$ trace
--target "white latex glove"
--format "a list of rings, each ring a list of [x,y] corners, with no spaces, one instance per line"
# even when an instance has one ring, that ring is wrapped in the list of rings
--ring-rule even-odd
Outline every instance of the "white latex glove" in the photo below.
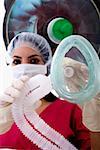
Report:
[[[11,86],[7,88],[3,94],[1,95],[0,96],[0,104],[1,106],[4,105],[5,101],[6,102],[12,103],[13,102],[15,98],[19,97],[21,89],[23,88],[26,82],[29,78],[28,76],[22,76],[21,78],[14,81],[13,82]]]
[[[11,110],[11,105],[16,98],[21,96],[21,88],[22,90],[26,82],[29,78],[26,76],[22,76],[21,78],[14,81],[10,87],[6,89],[4,93],[1,95],[0,96],[0,134],[4,134],[3,133],[8,131],[11,127],[14,121],[13,120]]]
[[[65,81],[68,86],[69,87],[71,91],[77,92],[78,90],[78,93],[81,88],[81,85],[83,85],[83,87],[87,84],[88,80],[88,69],[86,65],[70,58],[66,57],[65,58],[63,64],[66,67],[70,66],[71,68],[72,66],[73,71],[72,71],[69,69],[69,72],[67,72],[68,70],[66,70],[66,74],[67,73],[70,73],[66,76],[65,77]],[[80,106],[82,109],[83,119],[83,123],[90,131],[99,132],[100,132],[100,93],[98,94],[93,98],[94,99],[88,102],[85,102],[84,104]]]
[[[93,100],[90,101],[85,103],[83,106],[83,124],[91,131],[96,132],[100,132],[100,93],[96,95],[93,99]]]

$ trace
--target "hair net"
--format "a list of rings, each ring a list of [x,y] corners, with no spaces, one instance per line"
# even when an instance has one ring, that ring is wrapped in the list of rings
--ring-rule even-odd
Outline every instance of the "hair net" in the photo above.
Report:
[[[11,56],[14,50],[15,49],[21,47],[22,45],[26,45],[28,47],[33,48],[31,49],[37,48],[43,57],[44,61],[44,63],[47,63],[51,60],[52,56],[52,52],[50,47],[48,43],[45,38],[39,35],[39,34],[27,32],[24,32],[20,33],[13,38],[10,43],[7,49],[8,50],[8,54]]]

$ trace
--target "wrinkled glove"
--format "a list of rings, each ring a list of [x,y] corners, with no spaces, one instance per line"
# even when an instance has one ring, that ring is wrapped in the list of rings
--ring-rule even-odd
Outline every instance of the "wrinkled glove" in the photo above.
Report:
[[[100,93],[96,95],[93,99],[93,100],[90,101],[85,103],[83,106],[83,124],[91,131],[96,132],[100,132]]]
[[[20,93],[20,91],[24,86],[24,85],[29,78],[27,77],[29,76],[22,76],[21,78],[14,81],[10,87],[5,90],[5,92],[1,95],[0,96],[0,104],[1,106],[5,104],[4,103],[8,102],[11,103],[13,102],[15,98],[19,97]]]
[[[65,73],[67,74],[65,74],[65,78],[66,86],[67,84],[71,92],[79,92],[82,88],[82,87],[86,86],[86,85],[88,81],[89,73],[88,75],[88,70],[87,66],[83,63],[81,63],[77,61],[67,57],[65,57],[63,63],[63,64],[65,68],[69,66],[70,67],[72,67],[73,70],[67,69]],[[84,103],[84,104],[80,106],[82,109],[83,119],[83,123],[90,131],[99,132],[100,132],[100,93],[98,93],[92,100]],[[67,72],[68,71],[70,72]]]
[[[21,88],[22,90],[26,82],[29,78],[26,76],[22,76],[21,78],[14,81],[10,87],[5,90],[5,92],[1,95],[0,96],[0,134],[2,134],[8,131],[11,127],[14,121],[13,120],[11,110],[11,105],[16,98],[21,96]]]

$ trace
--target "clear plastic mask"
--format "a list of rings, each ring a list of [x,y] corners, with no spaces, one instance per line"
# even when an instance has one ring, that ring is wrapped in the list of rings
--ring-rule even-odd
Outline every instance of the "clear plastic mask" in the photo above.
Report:
[[[99,91],[100,93],[100,69],[99,71],[100,66],[100,62],[97,54],[95,50],[89,41],[83,37],[78,35],[72,35],[61,41],[61,42],[58,46],[53,57],[52,63],[51,66],[51,72],[50,74],[52,85],[55,90],[61,98],[68,100],[71,102],[78,103],[82,103],[82,102],[91,100]]]

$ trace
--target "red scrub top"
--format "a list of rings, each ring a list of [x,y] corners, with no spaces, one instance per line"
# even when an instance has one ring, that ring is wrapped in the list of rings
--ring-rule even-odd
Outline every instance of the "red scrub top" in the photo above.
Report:
[[[48,106],[40,115],[41,118],[50,126],[61,134],[67,139],[75,146],[79,149],[84,150],[90,150],[90,136],[89,132],[84,126],[82,123],[82,113],[80,108],[75,104],[73,104],[63,100],[57,99]],[[9,131],[4,134],[0,135],[0,148],[12,148],[16,149],[35,150],[39,150],[39,148],[32,143],[31,142],[31,141],[27,139],[17,127],[15,123],[14,123]]]

